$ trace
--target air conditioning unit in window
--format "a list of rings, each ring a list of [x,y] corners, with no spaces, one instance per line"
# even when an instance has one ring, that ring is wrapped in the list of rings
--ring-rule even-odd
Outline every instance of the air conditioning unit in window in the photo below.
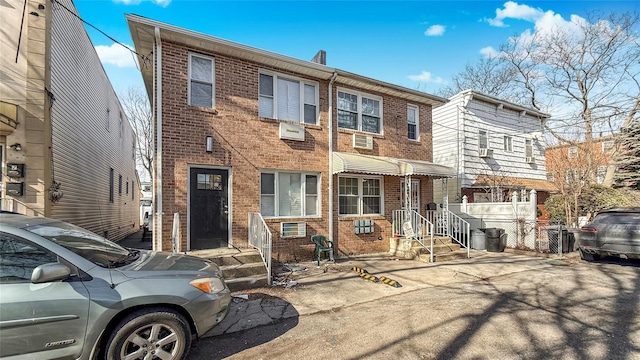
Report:
[[[492,157],[493,151],[492,149],[482,148],[480,149],[479,150],[479,156],[484,158],[488,158]]]
[[[281,237],[283,238],[306,237],[306,222],[282,222],[281,225]]]
[[[369,135],[361,134],[353,134],[353,148],[368,149],[373,149],[373,136]]]
[[[535,163],[535,157],[531,156],[525,158],[526,163],[532,164]]]

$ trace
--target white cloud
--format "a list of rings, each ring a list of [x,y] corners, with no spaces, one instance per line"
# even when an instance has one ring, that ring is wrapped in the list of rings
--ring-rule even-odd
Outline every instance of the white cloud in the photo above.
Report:
[[[432,25],[426,30],[424,34],[427,36],[441,36],[444,34],[446,27],[442,25]]]
[[[439,77],[433,77],[431,73],[426,71],[422,71],[422,73],[418,75],[409,75],[408,78],[413,81],[425,82],[436,83],[443,83],[443,79]]]
[[[127,45],[127,48],[119,44],[115,43],[110,46],[106,46],[102,45],[95,46],[95,49],[102,63],[114,65],[118,67],[133,67],[137,66],[135,54],[130,51],[131,47]]]
[[[137,5],[144,1],[149,1],[154,3],[162,7],[166,7],[170,4],[172,0],[112,0],[117,3],[122,3],[126,5]]]
[[[512,1],[509,1],[504,4],[502,9],[496,9],[496,17],[492,19],[485,19],[490,25],[498,27],[505,27],[504,20],[507,19],[514,19],[523,20],[531,22],[535,22],[545,14],[540,8],[533,8],[527,5],[522,5]]]
[[[485,58],[492,59],[490,58],[495,58],[498,56],[499,52],[491,46],[489,46],[482,48],[480,51],[481,54],[485,56]]]

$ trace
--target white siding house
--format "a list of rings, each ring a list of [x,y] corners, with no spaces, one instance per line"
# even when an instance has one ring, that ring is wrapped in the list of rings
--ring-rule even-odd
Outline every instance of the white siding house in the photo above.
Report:
[[[2,206],[18,204],[28,212],[71,222],[114,240],[118,240],[139,229],[139,182],[135,168],[134,133],[71,0],[39,1],[5,0],[10,5],[2,8],[3,31],[0,36],[3,51],[0,56],[0,104],[2,125],[0,129],[0,150],[4,161],[3,170],[10,164],[22,165],[24,172],[19,176],[11,176],[5,171],[2,176]],[[12,191],[19,184],[22,191]],[[20,144],[18,151],[14,145]]]
[[[543,135],[543,123],[550,115],[472,90],[465,90],[451,97],[449,102],[433,110],[433,162],[457,169],[458,175],[457,179],[440,180],[434,181],[434,197],[439,203],[447,194],[449,202],[460,202],[464,194],[472,202],[508,201],[513,191],[524,192],[533,189],[543,193],[538,198],[543,202],[553,187],[546,180],[545,156],[544,151],[546,145]]]

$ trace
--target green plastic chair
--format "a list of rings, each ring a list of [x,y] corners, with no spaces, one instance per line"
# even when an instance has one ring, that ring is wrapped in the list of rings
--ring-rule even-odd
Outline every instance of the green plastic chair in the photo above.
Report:
[[[313,235],[310,240],[315,244],[315,248],[314,253],[317,259],[318,266],[320,265],[320,261],[322,253],[328,253],[330,261],[335,262],[333,250],[334,250],[333,243],[332,241],[328,240],[326,236],[322,235]]]

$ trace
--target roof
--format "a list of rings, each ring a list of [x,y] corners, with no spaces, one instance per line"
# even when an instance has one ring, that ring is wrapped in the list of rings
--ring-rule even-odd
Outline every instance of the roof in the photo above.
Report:
[[[353,87],[358,89],[380,93],[393,96],[411,101],[437,107],[449,101],[447,99],[419,91],[373,79],[309,61],[302,60],[263,50],[200,33],[132,14],[125,14],[127,20],[136,52],[141,55],[152,57],[155,49],[156,28],[162,41],[169,41],[205,51],[248,60],[267,66],[272,66],[311,77],[326,80],[336,74],[336,83]],[[149,97],[153,92],[153,65],[142,61],[140,68]]]
[[[503,187],[524,188],[528,190],[533,189],[540,191],[553,192],[558,190],[551,181],[545,180],[521,178],[484,175],[480,175],[471,187],[486,187],[499,185]]]
[[[477,99],[486,102],[497,105],[501,105],[505,108],[508,108],[520,112],[524,112],[530,115],[537,117],[546,119],[551,117],[551,115],[540,111],[534,108],[528,107],[523,106],[506,100],[471,89],[467,89],[457,94],[450,98],[451,99],[459,96],[463,97],[467,95],[469,100],[473,99]]]
[[[454,177],[458,174],[453,168],[425,161],[417,160],[402,159],[380,156],[365,155],[356,153],[333,152],[333,173],[360,173],[380,175],[398,176],[415,175],[422,175],[440,178]]]

